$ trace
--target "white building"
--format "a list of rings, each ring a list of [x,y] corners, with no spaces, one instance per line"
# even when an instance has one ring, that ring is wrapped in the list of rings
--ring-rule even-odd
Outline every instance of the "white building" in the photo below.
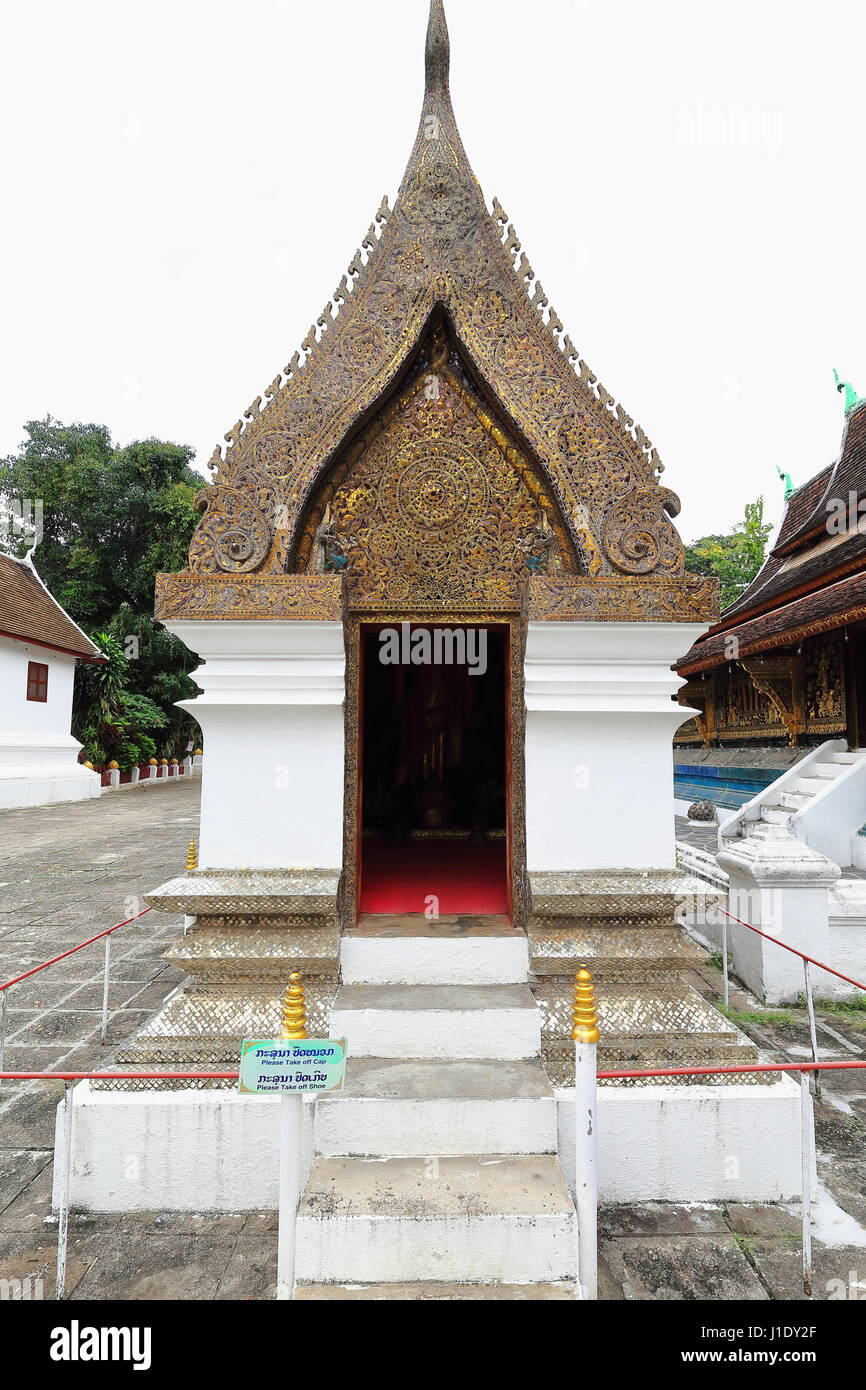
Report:
[[[78,660],[103,661],[99,651],[50,594],[30,562],[0,554],[0,809],[85,799],[100,794],[100,777],[77,761],[81,746],[70,734],[75,666]]]

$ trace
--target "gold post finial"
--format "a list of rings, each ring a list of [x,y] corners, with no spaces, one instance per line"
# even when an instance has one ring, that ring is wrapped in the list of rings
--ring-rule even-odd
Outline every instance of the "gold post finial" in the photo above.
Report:
[[[584,964],[576,973],[573,1000],[573,1026],[572,1039],[582,1043],[597,1043],[600,1037],[594,988],[590,971]]]
[[[289,984],[283,996],[283,1012],[281,1038],[285,1040],[299,1040],[307,1038],[306,1024],[305,999],[303,977],[300,972],[292,972],[289,978]]]
[[[197,850],[196,841],[193,837],[189,843],[186,862],[186,871],[191,872],[197,868]]]

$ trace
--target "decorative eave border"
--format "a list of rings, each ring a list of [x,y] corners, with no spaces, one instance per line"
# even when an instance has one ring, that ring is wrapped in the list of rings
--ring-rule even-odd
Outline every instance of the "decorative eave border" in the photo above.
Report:
[[[618,575],[610,577],[580,577],[534,576],[528,580],[526,615],[531,622],[583,621],[590,622],[717,622],[719,613],[719,580],[689,575],[667,577],[645,576],[634,577]]]
[[[175,574],[156,575],[155,618],[162,622],[186,620],[235,621],[341,621],[343,617],[343,580],[339,575],[282,574],[214,575],[186,571]]]
[[[605,577],[533,576],[509,589],[497,578],[491,578],[490,591],[421,602],[415,594],[408,602],[412,614],[446,615],[449,611],[518,613],[535,622],[579,621],[592,622],[717,622],[719,581],[697,576],[617,576]],[[188,571],[177,574],[158,574],[156,582],[155,618],[160,621],[341,621],[348,610],[356,613],[397,612],[402,608],[400,595],[385,596],[365,591],[363,583],[335,575],[286,574],[206,575]]]

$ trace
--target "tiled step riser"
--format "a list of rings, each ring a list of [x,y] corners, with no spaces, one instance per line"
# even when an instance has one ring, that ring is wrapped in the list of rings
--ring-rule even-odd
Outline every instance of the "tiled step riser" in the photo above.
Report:
[[[407,1284],[351,1285],[321,1285],[303,1284],[295,1287],[295,1301],[530,1301],[579,1301],[581,1297],[579,1286],[568,1282],[517,1284],[453,1284],[415,1281]]]
[[[341,959],[343,984],[489,985],[526,983],[528,975],[528,953],[526,937],[519,935],[503,938],[444,939],[440,941],[432,938],[356,937],[349,933],[343,937]]]
[[[399,1283],[434,1279],[444,1282],[489,1283],[533,1283],[574,1279],[575,1273],[575,1235],[573,1218],[563,1214],[533,1216],[485,1215],[481,1216],[461,1215],[438,1219],[425,1215],[415,1219],[405,1216],[354,1216],[328,1212],[316,1217],[302,1213],[297,1222],[296,1279],[311,1283]]]
[[[346,1037],[350,1056],[393,1058],[466,1058],[520,1060],[536,1057],[540,1046],[540,1016],[536,1010],[503,1008],[455,1010],[340,1009],[337,1003],[331,1016],[331,1036]]]
[[[469,1153],[484,1155],[509,1154],[555,1154],[557,1146],[556,1100],[553,1096],[536,1099],[432,1099],[354,1098],[347,1094],[317,1105],[315,1124],[315,1151],[325,1156],[355,1155],[389,1157],[459,1156]]]

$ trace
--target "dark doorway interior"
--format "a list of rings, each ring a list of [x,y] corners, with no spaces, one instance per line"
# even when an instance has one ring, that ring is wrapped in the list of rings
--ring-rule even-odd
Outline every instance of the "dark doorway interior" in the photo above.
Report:
[[[497,913],[508,911],[507,826],[507,631],[496,628],[477,629],[409,626],[399,629],[400,647],[379,628],[362,632],[363,683],[361,773],[361,910],[368,912],[415,912],[427,909],[433,897],[440,914],[458,912]],[[421,644],[420,631],[429,634],[427,650]]]

